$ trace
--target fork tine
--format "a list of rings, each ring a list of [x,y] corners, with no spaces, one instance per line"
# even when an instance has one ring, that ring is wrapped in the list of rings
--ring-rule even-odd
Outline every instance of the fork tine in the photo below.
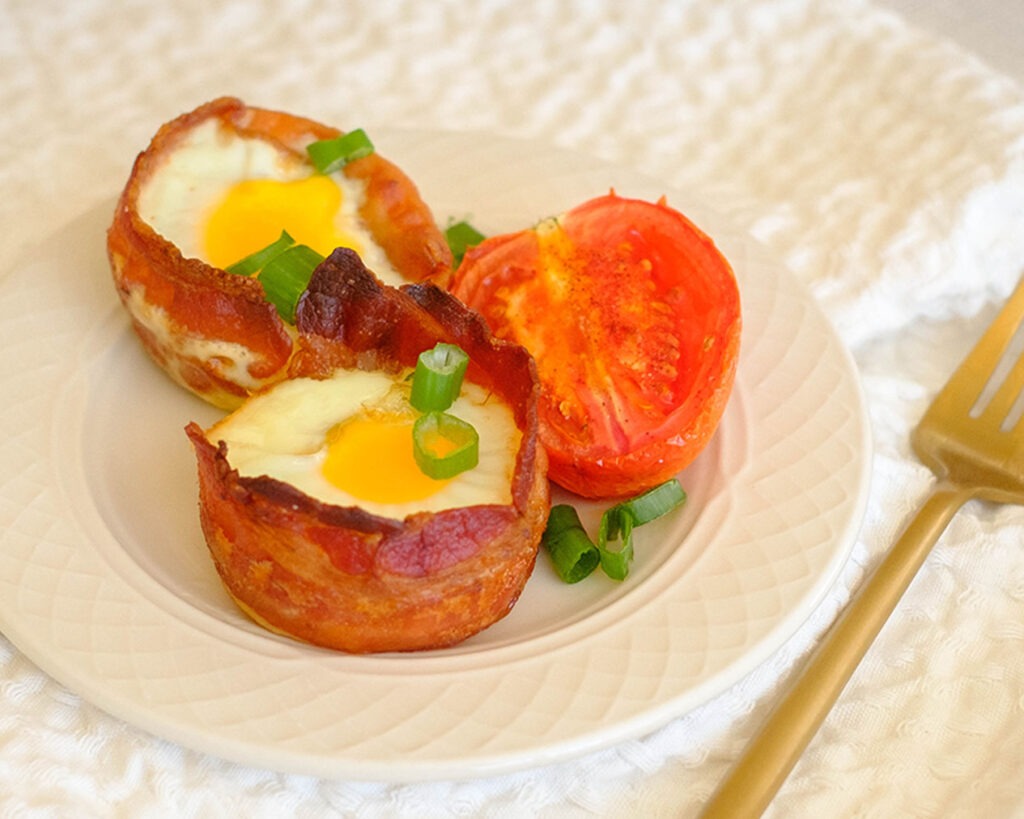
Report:
[[[967,415],[977,401],[984,387],[996,369],[1024,316],[1024,278],[1022,278],[998,315],[935,399],[934,405],[942,404],[951,409],[958,406]],[[1012,389],[1011,378],[1007,379],[998,399],[1000,405],[1006,404],[1003,417],[1013,403],[1014,398],[1009,396]],[[1012,381],[1016,382],[1018,391],[1024,375],[1014,370]],[[968,379],[979,385],[976,391],[965,390],[965,383]],[[995,412],[996,407],[990,404],[988,409]]]
[[[987,404],[983,407],[978,415],[979,420],[998,426],[1006,419],[1017,400],[1024,382],[1024,355],[1019,355],[1014,363],[1011,371],[1006,374],[1004,379],[998,389]]]

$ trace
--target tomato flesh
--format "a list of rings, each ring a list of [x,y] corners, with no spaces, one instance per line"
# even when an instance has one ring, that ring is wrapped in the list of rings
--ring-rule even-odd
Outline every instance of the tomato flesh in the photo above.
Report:
[[[469,250],[450,283],[454,294],[484,317],[496,335],[520,343],[535,356],[542,388],[540,413],[541,439],[549,455],[551,480],[585,497],[612,497],[643,491],[681,471],[705,447],[718,424],[733,385],[741,324],[739,292],[730,266],[710,239],[681,214],[665,204],[620,197],[613,193],[588,201],[533,228],[492,238]]]

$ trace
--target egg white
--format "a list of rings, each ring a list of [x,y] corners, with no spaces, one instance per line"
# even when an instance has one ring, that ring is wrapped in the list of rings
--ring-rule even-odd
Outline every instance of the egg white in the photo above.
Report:
[[[450,479],[437,493],[424,499],[399,503],[380,503],[357,498],[331,484],[321,472],[328,448],[327,435],[337,425],[366,407],[389,406],[395,399],[395,389],[405,376],[345,369],[324,380],[300,378],[281,383],[253,397],[206,433],[211,442],[226,441],[228,462],[244,477],[268,476],[288,484],[325,503],[343,506],[358,506],[380,516],[401,519],[407,515],[482,504],[511,504],[511,482],[521,436],[510,407],[491,393],[474,384],[464,383],[461,395],[447,412],[473,425],[479,434],[479,465]]]
[[[162,162],[140,191],[138,208],[141,218],[181,251],[185,257],[205,259],[201,245],[202,228],[210,214],[232,186],[247,179],[269,179],[285,182],[309,177],[314,173],[310,164],[262,139],[242,137],[213,118],[201,123],[187,133],[179,144],[165,155]],[[395,286],[406,281],[394,268],[357,213],[366,196],[365,184],[336,171],[328,177],[341,189],[342,203],[335,221],[341,232],[358,240],[362,262],[384,282]]]

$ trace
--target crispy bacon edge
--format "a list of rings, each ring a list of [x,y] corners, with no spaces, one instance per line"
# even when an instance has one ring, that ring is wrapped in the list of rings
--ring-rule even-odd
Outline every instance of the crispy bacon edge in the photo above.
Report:
[[[175,381],[216,406],[235,408],[248,393],[281,378],[294,349],[293,334],[265,299],[261,285],[254,280],[229,274],[198,259],[187,258],[142,220],[137,208],[141,190],[163,159],[193,129],[211,117],[244,136],[266,139],[284,150],[304,157],[307,142],[337,136],[341,131],[302,117],[248,106],[236,98],[222,96],[163,125],[136,160],[118,202],[107,237],[108,258],[118,294],[146,351]],[[412,180],[394,164],[375,153],[350,163],[343,171],[347,177],[365,182],[367,193],[359,213],[397,270],[411,282],[449,276],[453,259],[446,241]]]
[[[511,406],[522,435],[515,463],[510,505],[483,505],[412,515],[401,521],[379,517],[358,508],[327,505],[269,477],[245,478],[231,468],[226,444],[210,441],[196,423],[186,427],[198,458],[200,520],[214,563],[228,592],[252,618],[271,630],[320,646],[353,653],[424,650],[451,646],[490,626],[512,610],[533,570],[549,507],[546,455],[537,438],[538,383],[533,360],[523,348],[494,338],[481,319],[440,288],[427,282],[394,289],[380,283],[350,250],[337,250],[318,268],[298,307],[299,350],[289,369],[294,376],[325,377],[339,367],[394,370],[414,365],[418,353],[440,341],[458,344],[470,355],[469,379],[493,391]]]

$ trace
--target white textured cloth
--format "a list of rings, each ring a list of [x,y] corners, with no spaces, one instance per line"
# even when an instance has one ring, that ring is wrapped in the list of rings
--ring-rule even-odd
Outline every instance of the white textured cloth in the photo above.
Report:
[[[692,816],[740,751],[786,679],[922,499],[932,478],[911,454],[907,436],[926,404],[1024,270],[1024,89],[969,54],[862,0],[509,1],[344,3],[312,0],[117,2],[0,0],[0,280],[21,253],[60,225],[117,193],[133,158],[161,122],[223,93],[335,124],[461,130],[532,137],[630,165],[676,189],[693,190],[769,246],[812,290],[853,352],[863,379],[876,447],[869,508],[851,562],[816,614],[773,658],[732,689],[653,734],[571,762],[480,781],[393,785],[331,781],[248,768],[178,747],[114,719],[53,681],[0,637],[0,816],[496,816]],[[971,503],[957,516],[768,813],[778,817],[1024,817],[1024,509]]]

